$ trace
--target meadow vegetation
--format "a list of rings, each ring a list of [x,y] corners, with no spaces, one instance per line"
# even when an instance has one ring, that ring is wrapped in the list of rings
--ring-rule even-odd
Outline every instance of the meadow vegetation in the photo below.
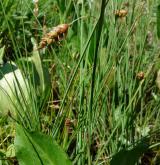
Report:
[[[41,164],[48,165],[66,165],[70,164],[81,165],[99,165],[103,164],[120,165],[156,165],[160,164],[160,40],[160,4],[158,0],[101,0],[97,1],[89,0],[41,0],[37,1],[25,0],[0,0],[0,36],[0,164],[5,165],[17,164],[28,165],[37,165]],[[56,27],[61,24],[65,24],[69,25],[68,30],[58,33],[53,37]],[[43,46],[39,48],[40,42]]]

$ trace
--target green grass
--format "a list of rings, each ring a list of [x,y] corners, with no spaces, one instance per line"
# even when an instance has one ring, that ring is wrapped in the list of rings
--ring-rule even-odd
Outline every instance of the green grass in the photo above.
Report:
[[[42,36],[44,26],[51,28],[62,23],[69,23],[82,16],[86,16],[72,24],[65,39],[59,43],[55,43],[49,46],[44,53],[40,51],[40,55],[42,59],[42,65],[49,69],[51,78],[51,87],[49,95],[45,92],[39,97],[33,95],[37,92],[36,87],[32,88],[29,84],[30,95],[29,99],[32,106],[28,106],[27,109],[32,109],[29,120],[25,121],[31,123],[31,128],[26,123],[21,120],[21,124],[30,129],[39,129],[39,131],[52,136],[60,145],[67,154],[74,164],[82,165],[89,164],[110,164],[116,154],[122,150],[131,150],[139,144],[144,143],[150,146],[140,155],[139,164],[144,164],[145,160],[148,164],[160,164],[160,158],[159,137],[160,115],[159,111],[160,91],[156,84],[157,71],[160,69],[159,49],[160,51],[157,26],[158,20],[156,13],[158,2],[149,0],[143,2],[140,0],[129,1],[129,6],[123,4],[127,1],[122,0],[108,1],[102,0],[102,7],[99,2],[87,0],[77,1],[67,0],[47,1],[43,0],[39,1],[39,12],[38,17],[34,17],[34,4],[28,0],[12,2],[8,0],[0,2],[0,20],[2,20],[0,26],[0,39],[2,39],[1,46],[5,46],[4,60],[7,61],[13,60],[20,65],[24,73],[29,67],[29,61],[26,66],[24,61],[19,63],[20,58],[31,57],[33,46],[31,40],[32,37],[36,38],[38,44]],[[0,118],[0,148],[5,154],[7,149],[13,142],[14,136],[13,131],[15,126],[7,115]],[[128,10],[128,14],[124,17],[116,17],[113,11],[123,9]],[[142,71],[145,77],[138,78],[137,74]],[[3,163],[13,164],[12,162],[4,161]],[[32,122],[32,115],[37,118]],[[123,152],[122,160],[125,155]],[[45,79],[41,81],[50,81]],[[66,119],[69,123],[67,126]],[[38,36],[34,36],[37,32]],[[39,74],[43,74],[42,70]],[[38,89],[42,87],[42,83]]]

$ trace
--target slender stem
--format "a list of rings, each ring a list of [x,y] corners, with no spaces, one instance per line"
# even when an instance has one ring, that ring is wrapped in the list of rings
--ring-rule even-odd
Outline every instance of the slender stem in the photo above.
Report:
[[[97,24],[101,21],[99,21],[101,17],[100,16],[98,20],[94,26],[92,31],[88,39],[84,48],[82,52],[82,54],[75,68],[71,78],[68,85],[63,98],[59,113],[58,114],[56,118],[56,121],[55,122],[57,126],[57,128],[55,128],[53,134],[55,135],[58,131],[58,129],[60,128],[64,115],[61,119],[60,121],[59,118],[59,117],[63,115],[62,111],[63,109],[64,104],[69,91],[71,87],[73,81],[75,77],[80,64],[85,56],[86,51],[88,47],[92,37],[95,31],[97,26],[99,25]]]
[[[94,60],[92,70],[92,74],[91,87],[90,104],[89,110],[90,108],[89,115],[88,128],[89,140],[88,138],[89,144],[88,155],[90,158],[89,154],[90,156],[90,147],[92,139],[92,123],[93,117],[92,119],[93,111],[92,113],[93,103],[94,90],[95,82],[96,69],[97,65],[98,53],[100,42],[101,35],[103,24],[104,15],[105,11],[105,8],[109,0],[106,3],[106,0],[102,0],[101,5],[101,11],[100,16],[98,22],[98,24],[96,32],[96,45],[95,49]],[[91,158],[88,159],[88,164],[91,164]]]

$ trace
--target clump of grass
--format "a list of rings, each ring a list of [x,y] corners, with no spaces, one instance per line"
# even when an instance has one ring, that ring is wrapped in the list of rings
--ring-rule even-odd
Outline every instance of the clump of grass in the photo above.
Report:
[[[159,69],[159,42],[157,34],[155,11],[157,4],[150,1],[144,2],[137,0],[132,2],[126,1],[114,1],[101,0],[101,7],[97,1],[83,1],[73,2],[72,0],[54,1],[56,2],[42,0],[38,2],[39,13],[35,16],[33,12],[33,3],[30,3],[26,0],[18,4],[17,0],[13,5],[10,1],[1,2],[0,9],[0,17],[4,16],[0,27],[1,31],[2,45],[6,45],[6,50],[5,54],[8,60],[8,52],[10,51],[16,62],[20,57],[29,56],[32,49],[29,38],[34,35],[36,31],[37,43],[39,43],[41,37],[45,18],[45,25],[49,28],[62,23],[68,23],[80,17],[87,17],[84,19],[80,19],[73,23],[68,32],[66,39],[47,48],[42,54],[43,65],[49,69],[51,78],[52,86],[49,99],[43,106],[43,110],[38,114],[40,119],[41,131],[52,136],[62,147],[67,152],[74,164],[106,164],[113,163],[117,155],[122,153],[122,160],[126,152],[129,156],[141,144],[147,144],[147,148],[133,161],[138,161],[142,164],[146,161],[149,165],[151,162],[156,164],[159,160],[159,102],[160,98],[159,91],[155,83],[156,77],[156,73]],[[116,14],[122,10],[126,11],[126,15]],[[37,24],[36,29],[32,28],[36,18]],[[19,16],[12,16],[18,11],[15,9],[19,9]],[[3,134],[2,142],[7,135]],[[4,129],[4,122],[0,127]],[[8,141],[7,146],[13,142]],[[147,155],[152,152],[152,157]],[[15,25],[18,20],[18,27]],[[7,150],[3,145],[2,149]],[[19,37],[19,42],[16,38]]]

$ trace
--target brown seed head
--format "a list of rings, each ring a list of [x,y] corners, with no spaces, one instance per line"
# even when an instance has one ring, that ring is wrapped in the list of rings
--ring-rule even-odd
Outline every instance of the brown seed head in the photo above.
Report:
[[[56,27],[59,28],[59,33],[67,33],[69,26],[68,24],[61,24]]]
[[[52,44],[52,43],[60,41],[64,39],[64,37],[66,37],[68,31],[69,25],[70,24],[61,24],[57,26],[52,28],[52,30],[43,36],[39,45],[39,49],[41,49],[48,45]]]
[[[144,75],[145,76],[143,71],[141,71],[137,73],[136,77],[139,81],[140,80],[144,79]]]
[[[116,10],[114,14],[116,15],[114,16],[121,17],[125,17],[128,13],[128,11],[123,9],[119,10]]]
[[[71,120],[72,119],[67,118],[65,121],[65,126],[70,127],[72,123]]]

